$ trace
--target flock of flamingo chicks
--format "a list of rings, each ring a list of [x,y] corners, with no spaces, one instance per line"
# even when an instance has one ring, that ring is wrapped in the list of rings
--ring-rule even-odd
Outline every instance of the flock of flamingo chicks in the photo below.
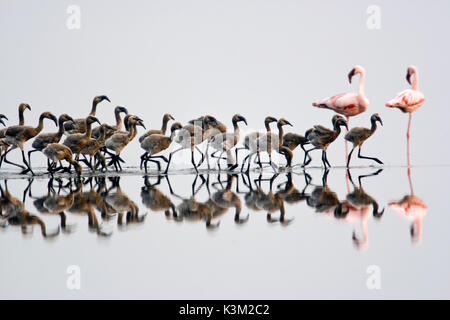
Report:
[[[170,128],[170,135],[166,135],[168,122],[175,119],[169,114],[164,115],[161,130],[148,130],[139,139],[140,145],[145,152],[141,157],[140,167],[147,171],[148,162],[153,162],[161,173],[160,159],[167,163],[164,173],[168,172],[173,155],[184,149],[190,149],[192,165],[196,171],[206,158],[209,170],[210,166],[208,149],[212,147],[211,157],[216,158],[219,169],[221,160],[227,160],[227,170],[233,170],[238,167],[238,150],[247,150],[248,154],[242,162],[241,171],[245,172],[249,171],[252,158],[262,169],[261,153],[268,153],[269,163],[275,170],[276,165],[272,161],[272,151],[278,152],[286,158],[288,167],[292,166],[293,150],[299,145],[305,152],[302,166],[308,165],[311,161],[310,152],[314,150],[322,150],[322,161],[325,168],[330,166],[326,153],[328,146],[335,141],[344,126],[348,130],[349,118],[366,111],[369,104],[364,92],[365,70],[360,66],[355,66],[347,76],[350,83],[355,75],[360,74],[360,79],[357,93],[339,94],[314,103],[313,106],[332,110],[337,113],[332,118],[332,129],[317,125],[306,131],[305,135],[283,132],[283,126],[292,125],[289,121],[283,118],[266,117],[264,121],[266,132],[253,132],[244,137],[242,147],[237,147],[240,140],[239,122],[247,124],[247,120],[239,114],[233,116],[232,121],[234,132],[227,132],[227,127],[213,116],[207,115],[192,120],[185,125],[175,121]],[[57,118],[49,111],[41,113],[37,127],[26,126],[24,120],[24,111],[31,108],[26,102],[19,105],[19,124],[7,127],[0,131],[1,164],[6,163],[22,168],[21,174],[34,173],[31,166],[31,154],[40,150],[47,158],[49,174],[59,171],[70,172],[72,165],[79,176],[83,172],[80,162],[85,163],[93,172],[100,168],[102,172],[112,165],[117,171],[122,170],[121,163],[125,161],[120,157],[122,150],[137,136],[137,126],[145,127],[143,120],[135,115],[129,114],[126,108],[119,106],[114,109],[116,125],[103,124],[95,117],[97,105],[104,100],[111,102],[107,96],[101,95],[94,98],[91,111],[86,118],[75,119],[64,113]],[[424,103],[424,95],[418,90],[418,69],[411,65],[407,70],[406,79],[412,87],[399,93],[391,100],[386,103],[387,107],[398,108],[409,115],[408,132],[408,151],[409,149],[409,133],[412,113]],[[382,123],[380,116],[376,113],[370,117],[371,128],[354,127],[345,134],[345,139],[354,145],[348,155],[347,167],[349,165],[353,151],[358,148],[358,158],[370,159],[382,164],[379,159],[361,155],[362,144],[377,130],[377,122]],[[21,150],[23,165],[12,162],[7,159],[8,152],[17,148]],[[60,128],[54,133],[42,133],[45,118],[52,120]],[[160,153],[168,148],[173,141],[181,146],[172,152],[168,159]],[[24,148],[25,142],[34,138],[27,160]],[[197,146],[207,140],[207,150],[203,153]],[[277,122],[278,134],[272,133],[270,124]],[[201,154],[201,160],[196,164],[194,156],[195,149]],[[0,115],[0,123],[4,124],[3,119],[7,119],[5,115]],[[62,159],[69,163],[68,168],[62,165]],[[235,150],[236,160],[233,159],[232,149]],[[304,146],[309,144],[313,147],[307,150]],[[122,122],[121,113],[126,114]],[[100,125],[93,128],[95,121]],[[60,144],[63,135],[67,136]]]

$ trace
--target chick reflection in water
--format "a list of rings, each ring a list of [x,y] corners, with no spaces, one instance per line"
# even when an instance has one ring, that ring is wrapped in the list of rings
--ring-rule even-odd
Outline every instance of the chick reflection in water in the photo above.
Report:
[[[35,207],[41,214],[47,215],[54,215],[56,214],[60,216],[60,227],[64,233],[69,233],[73,231],[75,225],[71,225],[66,223],[66,216],[65,211],[71,208],[73,204],[75,195],[79,192],[81,188],[81,182],[76,183],[76,186],[74,190],[72,190],[72,183],[71,179],[66,186],[69,190],[68,194],[64,195],[60,194],[62,187],[62,181],[58,178],[59,186],[58,193],[54,190],[53,183],[55,179],[50,178],[47,186],[48,190],[46,195],[41,197],[35,197],[33,203]]]
[[[218,227],[219,223],[215,224],[212,224],[211,221],[213,218],[213,210],[209,207],[203,203],[197,201],[196,196],[197,194],[205,184],[206,180],[203,176],[197,174],[192,185],[192,194],[189,198],[185,198],[175,193],[170,184],[169,180],[167,179],[171,195],[181,200],[181,202],[176,208],[176,212],[178,213],[177,218],[178,221],[188,220],[189,221],[205,221],[207,229]],[[196,189],[196,183],[200,176],[201,182],[200,186]]]
[[[23,200],[21,201],[11,195],[8,189],[7,182],[5,179],[5,188],[0,187],[1,198],[0,201],[0,215],[1,217],[0,224],[3,228],[9,225],[14,226],[20,226],[23,234],[26,235],[32,233],[34,224],[40,226],[42,237],[49,238],[59,235],[59,226],[55,231],[49,232],[47,230],[46,225],[43,220],[36,216],[31,214],[25,207],[25,201],[28,190],[30,190],[33,180],[30,180],[28,185],[23,194]]]
[[[174,217],[177,221],[183,221],[185,220],[193,222],[198,221],[204,221],[208,229],[215,229],[220,225],[220,221],[214,222],[218,218],[226,213],[231,208],[235,208],[235,212],[234,219],[236,223],[244,223],[248,220],[248,216],[241,218],[242,204],[240,198],[232,190],[233,182],[239,177],[235,174],[231,174],[227,175],[227,181],[224,188],[219,174],[217,182],[212,183],[212,187],[217,190],[211,193],[209,173],[206,178],[201,174],[196,176],[192,185],[192,195],[188,198],[183,197],[174,192],[167,177],[166,177],[171,195],[181,200],[181,203],[172,210]],[[174,204],[169,200],[167,201],[163,198],[161,193],[153,192],[151,199],[147,187],[141,194],[143,201],[152,200],[147,203],[164,203],[166,205],[161,205],[161,209],[166,210],[166,215],[170,216],[169,209]],[[196,196],[201,189],[206,186],[208,194],[208,199],[203,202],[197,200]],[[196,186],[197,182],[200,178],[201,182],[197,188]]]
[[[376,200],[365,192],[361,184],[361,180],[366,177],[375,176],[382,172],[382,168],[377,171],[367,175],[360,175],[358,178],[359,186],[356,186],[351,177],[350,170],[348,170],[348,177],[353,186],[354,190],[346,196],[346,201],[342,202],[335,208],[334,213],[335,218],[352,223],[360,223],[363,235],[362,239],[358,238],[355,231],[353,231],[352,238],[354,243],[358,249],[367,249],[369,240],[367,223],[371,212],[374,218],[378,219],[382,217],[384,210],[379,211],[379,206]]]
[[[78,180],[77,183],[81,185],[77,186],[78,192],[74,194],[73,205],[67,210],[73,214],[88,215],[88,222],[89,230],[95,232],[101,236],[108,236],[112,233],[105,231],[99,223],[95,211],[96,207],[101,212],[102,216],[105,216],[107,212],[107,209],[104,201],[100,193],[104,190],[105,187],[104,178],[96,178],[98,188],[96,190],[91,186],[90,190],[86,192],[82,192],[82,188],[81,181]],[[87,182],[90,182],[89,178]]]
[[[286,188],[283,190],[273,194],[273,184],[279,174],[275,174],[270,178],[263,179],[261,173],[257,179],[254,179],[254,184],[256,188],[253,187],[250,177],[248,174],[242,176],[244,182],[249,190],[244,196],[245,202],[247,207],[254,211],[263,211],[267,212],[267,221],[271,223],[275,222],[279,222],[283,225],[287,225],[294,219],[285,219],[285,213],[284,198],[286,195]],[[264,192],[262,185],[262,181],[269,181],[269,192]],[[278,219],[273,219],[272,214],[278,210],[280,214]],[[289,182],[285,185],[290,188]],[[248,183],[245,179],[246,176],[248,179]]]
[[[412,221],[410,228],[411,239],[413,243],[418,243],[421,241],[422,233],[422,219],[426,216],[427,212],[427,207],[425,203],[419,198],[414,194],[411,175],[410,167],[408,165],[407,173],[409,181],[410,189],[410,194],[405,195],[403,198],[397,201],[393,201],[388,204],[389,207],[392,208],[399,214],[411,221]]]
[[[156,186],[160,185],[162,176],[159,175],[155,184],[151,184],[148,176],[144,176],[144,185],[141,189],[141,199],[143,204],[149,209],[155,212],[164,211],[166,217],[170,217],[171,212],[175,220],[182,221],[178,217],[175,206],[169,197],[163,194]],[[171,190],[170,182],[167,174],[165,177]]]
[[[139,208],[122,190],[119,183],[120,181],[120,177],[112,177],[114,178],[109,178],[112,184],[102,195],[106,204],[112,208],[118,215],[117,223],[119,227],[123,227],[123,217],[126,213],[126,224],[136,224],[144,222],[145,216],[147,215],[139,215]]]
[[[329,170],[325,170],[322,179],[322,186],[316,186],[312,192],[307,197],[306,201],[309,206],[315,209],[315,212],[325,214],[330,216],[334,214],[334,210],[340,203],[339,199],[336,193],[332,191],[329,187],[327,183],[327,179]]]

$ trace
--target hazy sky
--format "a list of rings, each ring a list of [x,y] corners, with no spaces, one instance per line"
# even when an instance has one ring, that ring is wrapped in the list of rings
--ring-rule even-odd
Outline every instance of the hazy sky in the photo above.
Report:
[[[17,107],[20,102],[28,102],[33,110],[26,113],[26,123],[36,125],[40,112],[49,109],[58,114],[66,112],[75,117],[85,117],[90,110],[92,98],[100,93],[108,95],[113,103],[101,103],[97,114],[101,121],[113,122],[113,106],[123,105],[144,119],[148,128],[160,128],[162,113],[170,111],[177,120],[184,122],[205,113],[214,114],[231,128],[231,116],[239,112],[247,118],[250,129],[262,128],[264,116],[286,117],[294,124],[293,131],[302,133],[315,123],[330,126],[331,111],[312,108],[311,102],[338,93],[356,91],[358,79],[350,86],[346,75],[357,63],[366,68],[366,94],[371,103],[367,112],[351,120],[351,125],[369,125],[369,116],[375,112],[379,112],[385,124],[364,148],[367,155],[377,155],[387,164],[404,164],[407,115],[384,107],[384,103],[409,85],[405,79],[407,65],[415,64],[420,70],[420,88],[426,96],[426,103],[414,114],[412,130],[412,158],[414,164],[435,164],[450,163],[450,150],[439,146],[449,134],[447,103],[444,97],[448,90],[449,59],[450,51],[446,39],[450,24],[448,17],[449,1],[216,1],[10,1],[0,0],[0,61],[1,111],[10,118],[9,124],[17,124]],[[366,11],[370,5],[378,5],[381,11],[381,30],[370,30],[366,24],[369,17]],[[81,11],[81,29],[69,30],[66,25],[69,15],[66,11],[70,5],[78,5]],[[330,162],[338,166],[344,163],[343,138],[328,150]],[[136,140],[123,153],[129,164],[137,163],[136,153],[141,151]],[[46,122],[45,130],[56,130],[52,122]],[[43,165],[43,155],[34,157]],[[314,157],[319,165],[320,154]],[[294,161],[302,159],[299,153]]]

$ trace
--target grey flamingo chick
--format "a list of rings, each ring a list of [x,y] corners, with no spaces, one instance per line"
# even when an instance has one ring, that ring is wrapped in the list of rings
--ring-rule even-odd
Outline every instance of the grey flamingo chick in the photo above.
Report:
[[[124,131],[119,131],[115,132],[112,136],[105,141],[105,147],[110,150],[114,151],[114,154],[111,159],[111,160],[108,164],[109,166],[114,164],[116,171],[122,170],[120,163],[120,154],[123,149],[127,146],[129,142],[133,140],[137,133],[137,126],[142,126],[145,130],[145,126],[143,123],[142,119],[136,116],[130,116],[127,121],[128,131],[122,132]]]
[[[218,134],[227,132],[227,126],[218,120],[214,117],[210,115],[206,115],[200,117],[196,119],[191,120],[187,123],[200,126],[204,132],[204,140],[209,142],[214,136]],[[209,154],[209,143],[208,143],[205,150],[205,154],[207,162],[208,169],[210,169]],[[199,167],[203,163],[204,159],[202,156],[202,159],[198,165]]]
[[[98,164],[102,164],[102,170],[106,170],[106,161],[104,155],[99,152],[104,145],[104,143],[107,138],[107,132],[113,132],[114,134],[115,129],[107,124],[102,124],[102,125],[95,128],[95,129],[99,128],[98,133],[100,134],[95,138],[91,137],[88,142],[86,146],[80,151],[84,158],[85,159],[81,159],[93,172],[96,169]],[[94,158],[97,160],[95,167],[91,160]],[[86,156],[89,156],[89,162],[86,157]]]
[[[237,148],[235,149],[236,163],[238,163],[238,154],[239,150],[247,149],[248,150],[253,149],[257,146],[250,146],[256,144],[257,139],[265,133],[257,132],[253,132],[248,134],[244,137],[243,147]],[[270,123],[275,122],[277,122],[277,119],[271,116],[267,116],[264,120],[264,124],[266,129],[266,133],[269,134],[271,133]]]
[[[85,133],[87,128],[86,123],[86,118],[79,118],[70,123],[68,122],[64,124],[66,133],[70,134]],[[98,96],[94,97],[91,110],[88,116],[90,116],[95,117],[96,113],[97,105],[101,102],[105,100],[109,102],[110,102],[109,98],[105,95],[100,95],[102,96]]]
[[[92,130],[92,125],[95,121],[96,123],[101,124],[97,118],[93,116],[89,116],[84,120],[86,129],[84,133],[76,133],[68,135],[62,144],[64,145],[70,148],[70,149],[75,156],[77,161],[82,150],[86,147],[89,142],[91,138]]]
[[[176,135],[173,139],[173,141],[181,145],[181,147],[175,150],[170,153],[166,168],[164,174],[168,172],[173,155],[181,150],[191,148],[191,162],[196,172],[198,173],[197,165],[196,165],[194,157],[194,148],[201,154],[202,158],[199,165],[203,162],[204,158],[204,154],[198,149],[197,145],[202,143],[205,139],[203,127],[193,124],[189,124],[184,126],[178,131]]]
[[[221,122],[219,121],[214,117],[210,115],[206,115],[189,121],[188,124],[191,124],[200,126],[205,132],[206,137],[209,138],[219,133],[225,133],[227,130],[227,126]]]
[[[215,153],[220,152],[217,162],[220,170],[220,161],[224,152],[227,152],[228,166],[229,169],[232,170],[238,166],[238,164],[232,164],[233,161],[231,152],[229,151],[239,142],[240,136],[240,129],[238,123],[243,121],[247,126],[247,122],[245,118],[239,114],[235,114],[232,119],[233,129],[234,127],[234,133],[221,133],[213,136],[210,141],[211,146],[216,150],[211,155],[211,157],[216,158]]]
[[[0,130],[0,155],[6,153],[10,146],[6,143],[5,139],[5,135],[7,128],[7,127]],[[25,124],[24,117],[24,112],[26,109],[31,110],[31,107],[28,105],[30,104],[22,103],[18,106],[19,120],[18,126],[19,125],[23,126]],[[0,167],[3,161],[3,157],[1,158],[0,159]],[[7,119],[4,115],[3,117]]]
[[[156,129],[153,129],[149,130],[139,137],[139,141],[141,144],[143,140],[149,136],[153,134],[156,134],[165,135],[167,130],[167,125],[170,120],[175,120],[175,118],[171,115],[167,113],[163,115],[162,126],[160,130]]]
[[[290,132],[283,135],[283,146],[288,148],[292,151],[294,151],[299,145],[304,152],[304,157],[303,164],[304,166],[310,163],[311,159],[311,158],[307,153],[307,151],[304,146],[310,143],[308,139],[300,134]]]
[[[49,119],[54,121],[55,125],[57,125],[57,118],[50,112],[46,111],[41,114],[39,118],[39,122],[37,127],[25,126],[20,125],[8,127],[8,128],[5,134],[5,141],[8,145],[13,146],[3,156],[4,162],[11,164],[21,167],[20,165],[15,164],[11,162],[6,159],[6,155],[13,149],[18,148],[21,150],[23,163],[25,164],[26,168],[21,172],[22,174],[30,172],[34,175],[34,173],[30,165],[25,158],[24,147],[25,142],[33,138],[39,134],[42,130],[44,125],[44,119]]]
[[[69,164],[74,166],[77,175],[81,176],[82,169],[79,163],[73,159],[73,154],[70,148],[65,145],[58,143],[51,143],[45,147],[42,151],[47,158],[53,162],[53,168],[51,165],[48,169],[49,173],[53,173],[63,167],[62,166],[56,170],[55,170],[54,166],[59,162],[63,160],[67,161]],[[65,170],[70,172],[70,168]]]
[[[283,142],[284,131],[283,130],[283,126],[287,125],[292,126],[290,122],[284,118],[282,118],[277,121],[278,135],[271,132],[263,135],[258,138],[255,144],[250,144],[250,150],[249,154],[245,157],[241,167],[241,171],[243,171],[246,161],[248,161],[248,164],[246,172],[249,172],[252,157],[262,152],[267,152],[269,155],[269,163],[273,168],[272,157],[272,151],[276,151],[279,152]],[[262,169],[262,164],[259,160],[258,164]]]
[[[121,106],[117,106],[116,108],[115,106],[114,112],[116,123],[115,125],[106,127],[106,133],[105,131],[106,137],[106,139],[110,137],[115,132],[122,129],[123,125],[121,115],[119,114],[124,113],[128,116],[128,111],[125,107]],[[96,139],[97,139],[102,135],[100,131],[100,125],[92,130],[92,137]]]
[[[18,108],[19,121],[18,125],[24,126],[23,125],[25,124],[24,117],[24,111],[28,109],[29,110],[31,111],[31,108],[29,104],[25,103],[21,103]],[[0,138],[4,138],[7,128],[4,128],[0,130]],[[8,120],[4,115],[3,116],[4,118]]]
[[[373,135],[377,128],[377,121],[382,125],[383,125],[382,121],[377,112],[370,117],[371,123],[371,128],[357,127],[353,128],[345,135],[345,139],[350,142],[353,143],[353,147],[349,153],[348,158],[347,167],[349,167],[351,156],[355,148],[359,147],[358,156],[360,158],[373,160],[380,164],[383,164],[383,162],[376,158],[372,157],[363,156],[359,153],[361,153],[361,148],[364,142]]]
[[[61,114],[58,119],[58,131],[55,133],[42,133],[35,137],[32,146],[33,149],[28,152],[28,161],[31,166],[31,153],[38,151],[42,151],[48,144],[53,143],[59,143],[61,138],[64,133],[64,123],[70,121],[74,121],[70,116],[66,114]]]
[[[285,156],[286,161],[287,163],[286,167],[288,168],[292,166],[293,153],[291,149],[287,147],[283,146],[279,149],[279,153]]]
[[[348,129],[346,120],[342,117],[338,115],[334,115],[332,120],[333,124],[333,130],[332,130],[320,125],[317,125],[313,128],[307,131],[306,138],[310,141],[314,148],[308,150],[307,154],[313,150],[322,149],[322,161],[325,168],[330,165],[327,159],[326,153],[327,149],[331,143],[335,141],[339,135],[341,131],[341,125]]]
[[[141,157],[141,162],[140,167],[144,166],[147,173],[147,165],[148,161],[156,163],[159,172],[161,168],[160,162],[154,158],[163,159],[166,163],[168,160],[165,156],[157,154],[169,148],[175,135],[175,132],[183,127],[180,122],[174,122],[171,127],[171,135],[168,137],[163,134],[154,133],[149,135],[141,141],[140,147],[146,151]]]

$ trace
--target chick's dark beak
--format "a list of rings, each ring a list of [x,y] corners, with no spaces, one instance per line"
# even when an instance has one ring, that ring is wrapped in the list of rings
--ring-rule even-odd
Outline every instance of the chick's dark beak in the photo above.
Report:
[[[291,126],[293,126],[289,121],[285,121],[285,124]]]
[[[111,102],[109,98],[106,96],[102,96],[103,100],[108,100],[106,101]]]
[[[343,119],[341,119],[340,122],[341,125],[345,127],[346,127],[347,131],[348,130],[348,126],[346,121]]]
[[[1,114],[0,115],[0,119],[4,119],[8,120],[8,119],[5,115]]]
[[[381,118],[377,118],[377,120],[381,125],[382,126],[383,126],[383,122],[382,122]]]
[[[240,117],[240,119],[239,120],[243,122],[247,125],[248,125],[246,119],[244,117]]]
[[[380,218],[381,218],[385,210],[386,209],[382,209],[379,213],[378,211],[374,209],[373,211],[373,215],[374,217],[379,219]]]
[[[352,78],[355,74],[355,69],[352,69],[348,75],[348,78],[350,84],[352,82]]]
[[[57,127],[58,125],[58,121],[56,117],[57,116],[51,115],[50,114],[50,119],[54,122]]]

